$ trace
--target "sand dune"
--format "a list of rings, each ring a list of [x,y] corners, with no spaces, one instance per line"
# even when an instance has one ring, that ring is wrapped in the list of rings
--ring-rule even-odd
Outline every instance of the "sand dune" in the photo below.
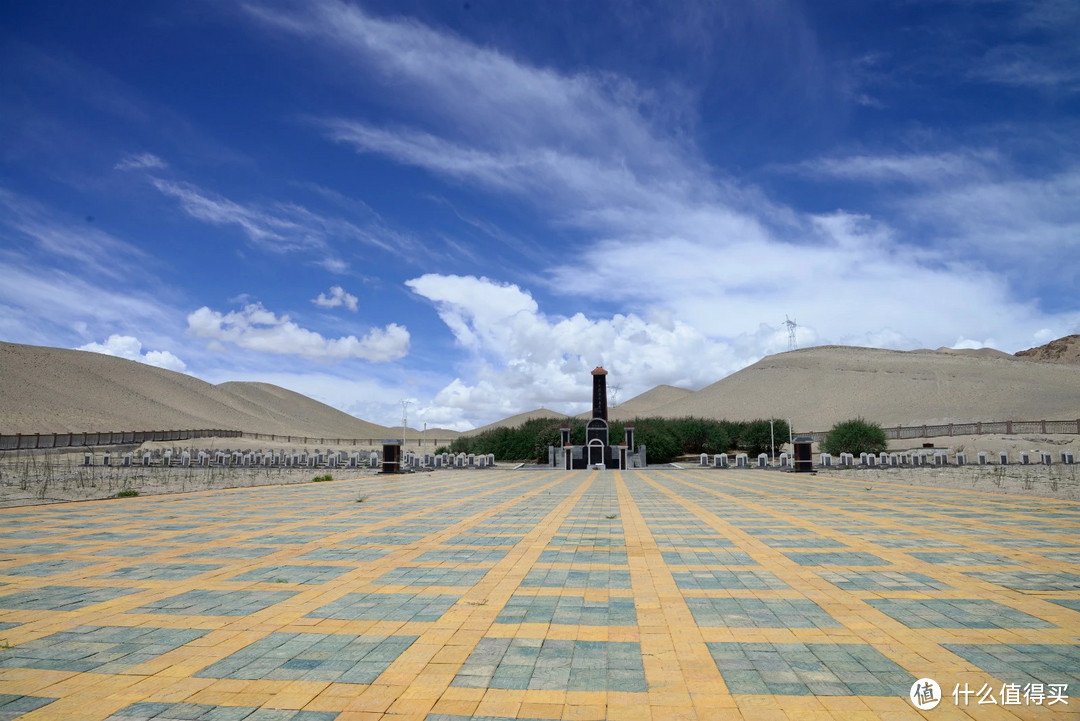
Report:
[[[670,403],[684,399],[695,392],[691,390],[669,385],[660,385],[631,398],[615,406],[609,406],[608,417],[610,421],[631,420],[636,417],[643,417],[651,415],[655,409]],[[592,413],[591,409],[577,415],[579,419],[588,420]]]
[[[739,420],[770,417],[790,418],[798,431],[828,430],[835,422],[858,416],[886,425],[909,425],[988,420],[1080,419],[1080,372],[1073,366],[1029,361],[1002,354],[923,351],[905,352],[865,348],[822,346],[772,355],[691,395],[653,410],[654,414],[668,417],[693,416]]]
[[[518,414],[472,430],[467,431],[461,435],[476,435],[488,430],[492,430],[498,428],[513,428],[529,420],[536,418],[548,418],[565,419],[569,417],[564,414],[544,408],[539,408],[533,410]]]
[[[887,426],[987,420],[1080,419],[1080,370],[1074,365],[1029,360],[986,349],[971,351],[902,351],[830,346],[798,350],[768,357],[697,392],[661,385],[609,410],[612,421],[650,415],[746,419],[769,417],[790,418],[799,431],[827,430],[836,422],[859,415]],[[400,438],[400,427],[389,428],[361,420],[303,395],[264,383],[232,382],[215,386],[193,377],[123,359],[89,352],[0,343],[0,433],[157,430],[222,428],[269,434],[343,438]],[[541,408],[507,418],[469,432],[517,425],[531,418],[566,418],[564,414]],[[427,437],[443,440],[458,436],[458,432],[428,428]],[[421,432],[410,428],[410,439]]]
[[[9,433],[203,429],[227,429],[270,434],[371,438],[394,437],[391,430],[356,418],[292,391],[263,383],[226,383],[216,386],[190,376],[123,359],[89,352],[5,343],[0,343],[0,432]]]

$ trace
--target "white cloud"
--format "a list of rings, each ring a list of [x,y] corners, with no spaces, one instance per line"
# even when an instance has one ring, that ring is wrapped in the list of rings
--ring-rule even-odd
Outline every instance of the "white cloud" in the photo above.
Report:
[[[987,164],[997,160],[994,153],[966,154],[951,152],[945,153],[911,154],[866,154],[819,158],[807,161],[787,168],[797,173],[813,176],[826,176],[849,180],[866,180],[880,182],[899,181],[926,184],[940,184],[974,176],[983,176],[987,174]]]
[[[376,362],[386,362],[402,358],[408,353],[410,337],[406,328],[393,323],[382,329],[373,328],[362,339],[352,335],[331,339],[325,338],[318,333],[301,327],[286,315],[278,316],[257,303],[247,305],[241,310],[222,314],[204,306],[188,316],[188,333],[220,344],[227,343],[260,353],[294,355],[317,360],[340,360],[355,358]]]
[[[136,338],[132,336],[113,334],[103,343],[92,342],[78,347],[77,350],[94,352],[135,361],[169,370],[180,372],[185,372],[187,368],[186,364],[180,358],[168,351],[148,351],[144,354],[142,350],[142,343]]]
[[[7,226],[24,238],[31,240],[37,249],[48,255],[52,263],[67,263],[75,267],[82,275],[105,276],[115,279],[129,275],[136,270],[136,265],[146,261],[146,254],[136,247],[92,226],[81,220],[75,221],[64,217],[51,208],[0,187],[0,228]]]
[[[132,170],[165,169],[169,166],[167,163],[157,156],[150,153],[143,153],[139,154],[130,154],[126,156],[114,166],[114,169],[123,171]]]
[[[473,358],[469,380],[455,379],[437,394],[432,405],[423,409],[426,416],[450,423],[463,419],[484,422],[542,405],[576,408],[589,399],[589,370],[601,364],[618,378],[626,398],[660,383],[699,387],[718,379],[725,369],[733,370],[745,364],[730,344],[714,342],[686,323],[659,315],[649,319],[632,314],[593,319],[579,313],[569,317],[548,317],[529,293],[516,286],[483,278],[428,274],[406,282],[414,292],[432,302],[462,348]]]
[[[315,305],[325,308],[332,308],[344,306],[349,310],[354,312],[358,312],[358,298],[345,291],[341,286],[331,286],[329,295],[321,293],[312,301]]]

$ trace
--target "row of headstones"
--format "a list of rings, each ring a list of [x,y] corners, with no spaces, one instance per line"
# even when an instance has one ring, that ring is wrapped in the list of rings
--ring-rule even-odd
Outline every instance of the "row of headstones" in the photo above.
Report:
[[[931,454],[924,452],[902,453],[859,454],[859,465],[866,467],[886,466],[890,467],[909,466],[914,467],[933,466],[942,467],[951,465],[960,466],[969,465],[966,452],[958,452],[954,454],[954,463],[950,464],[948,452],[939,451]],[[1018,464],[1025,465],[1041,464],[1048,466],[1053,464],[1052,453],[1043,451],[1024,451],[1019,454]],[[1060,463],[1067,465],[1075,464],[1075,457],[1073,451],[1060,451]],[[981,450],[976,456],[976,465],[991,465],[991,454]],[[850,453],[841,453],[839,461],[840,466],[856,466],[854,456]],[[1002,466],[1010,464],[1008,452],[1002,451],[997,453],[997,463]],[[832,466],[832,457],[827,454],[820,454],[820,466]]]
[[[175,453],[170,449],[159,453],[144,451],[137,465],[133,451],[121,454],[116,465],[127,467],[135,465],[169,467],[213,466],[234,467],[335,468],[339,467],[360,468],[366,464],[373,469],[379,466],[379,454],[373,451],[368,454],[358,451],[348,454],[344,451],[330,452],[306,452],[264,451],[196,450],[194,457],[191,451],[185,450]],[[114,466],[114,457],[107,450],[102,456],[102,466]],[[94,466],[94,453],[85,451],[83,466]]]
[[[878,455],[864,453],[860,454],[859,465],[866,467],[888,466],[892,467],[907,466],[917,467],[924,466],[950,466],[947,452],[938,452],[931,455],[926,453],[882,453]],[[1034,456],[1038,456],[1038,462],[1048,466],[1052,464],[1052,454],[1044,451],[1020,452],[1019,465],[1032,465]],[[730,467],[729,454],[716,454],[711,458],[703,452],[700,456],[700,466],[707,467],[725,468]],[[749,458],[747,453],[740,453],[735,456],[735,468],[749,468]],[[793,468],[793,459],[788,453],[781,453],[778,460],[780,468]],[[1060,451],[1060,463],[1067,465],[1075,464],[1074,453],[1070,451]],[[855,466],[854,456],[850,453],[840,453],[839,466]],[[819,467],[833,467],[833,458],[830,454],[822,453],[819,457]],[[758,454],[756,466],[760,468],[769,468],[769,454]],[[956,466],[967,466],[967,455],[963,452],[957,452],[954,457]],[[977,465],[986,465],[990,463],[990,454],[980,451],[977,455]],[[1001,465],[1009,465],[1010,461],[1007,452],[999,452],[997,462]]]
[[[455,454],[443,453],[441,454],[424,454],[422,462],[419,461],[419,456],[413,455],[413,468],[445,469],[458,468],[483,468],[495,466],[495,454],[471,454],[461,453]]]

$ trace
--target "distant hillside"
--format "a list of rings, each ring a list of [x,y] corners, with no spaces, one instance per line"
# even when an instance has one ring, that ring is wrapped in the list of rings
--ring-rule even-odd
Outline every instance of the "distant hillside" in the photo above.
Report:
[[[910,425],[1000,419],[1071,419],[1080,417],[1080,373],[1070,366],[1029,362],[1003,354],[924,351],[907,352],[864,348],[828,346],[797,350],[768,357],[689,396],[654,409],[653,413],[667,417],[694,416],[740,420],[771,417],[790,418],[797,431],[826,430],[836,422],[858,416],[886,425]]]
[[[564,414],[543,408],[539,408],[512,416],[475,429],[470,430],[463,433],[461,435],[471,436],[480,434],[485,431],[500,428],[513,428],[529,420],[536,418],[546,418],[565,419],[569,417]]]
[[[1016,356],[1024,359],[1045,362],[1073,365],[1080,365],[1080,335],[1071,335],[1051,341],[1045,345],[1017,352]]]
[[[636,417],[644,417],[652,414],[653,410],[662,406],[685,398],[693,394],[693,390],[667,385],[659,385],[626,401],[608,409],[608,417],[610,421],[625,420],[631,420]],[[576,416],[584,420],[591,418],[591,409]]]
[[[260,383],[225,383],[215,386],[188,375],[98,353],[0,342],[0,430],[7,433],[204,429],[227,429],[283,435],[355,438],[390,437],[390,430],[357,418],[302,395],[272,385]]]

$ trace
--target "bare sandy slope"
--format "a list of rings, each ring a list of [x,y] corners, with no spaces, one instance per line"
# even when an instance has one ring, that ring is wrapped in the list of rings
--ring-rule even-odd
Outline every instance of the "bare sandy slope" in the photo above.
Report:
[[[470,436],[477,435],[486,431],[498,428],[513,428],[535,418],[567,419],[568,417],[564,414],[544,408],[539,408],[512,416],[495,422],[463,433],[462,435]]]
[[[770,356],[687,397],[654,409],[653,413],[667,417],[694,416],[737,420],[773,417],[790,418],[798,431],[828,430],[835,423],[858,415],[886,426],[990,420],[1060,420],[1080,418],[1080,373],[1075,366],[1037,362],[991,353],[967,353],[924,351],[907,352],[853,347],[824,346],[798,350]]]
[[[643,417],[652,415],[654,410],[667,404],[682,400],[692,395],[695,391],[669,385],[660,385],[608,409],[608,418],[612,421],[632,420],[636,417]],[[578,415],[577,417],[586,420],[591,417],[591,410]]]
[[[271,434],[366,438],[372,435],[378,438],[393,435],[388,429],[356,418],[304,396],[268,384],[228,383],[215,386],[190,376],[123,359],[89,352],[5,343],[0,343],[0,432],[11,433],[203,429],[228,429]]]
[[[362,420],[299,393],[270,384],[253,382],[225,382],[214,387],[249,402],[259,408],[264,421],[288,428],[306,429],[310,435],[357,438],[384,438],[390,431],[385,427]]]

